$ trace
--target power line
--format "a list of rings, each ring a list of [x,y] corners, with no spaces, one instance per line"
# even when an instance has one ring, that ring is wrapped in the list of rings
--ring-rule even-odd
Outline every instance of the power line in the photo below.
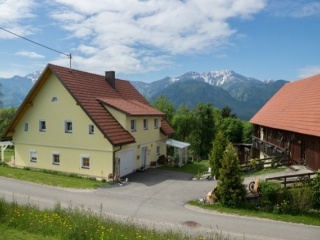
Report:
[[[62,52],[52,48],[39,43],[32,40],[24,37],[1,27],[0,28],[0,29],[9,33],[23,39],[40,46],[55,52],[62,54],[66,56],[70,59],[70,69],[71,67],[71,60],[72,58],[71,53],[69,54]]]

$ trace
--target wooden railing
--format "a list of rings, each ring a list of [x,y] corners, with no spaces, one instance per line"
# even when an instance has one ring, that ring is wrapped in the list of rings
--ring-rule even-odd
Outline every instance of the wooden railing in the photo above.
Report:
[[[276,177],[266,178],[266,181],[277,181],[279,182],[286,188],[290,186],[295,183],[302,182],[309,180],[310,180],[312,175],[316,174],[316,172],[312,172],[308,173],[303,173],[291,175],[285,175]]]
[[[284,166],[288,166],[289,164],[289,156],[287,155],[284,155],[280,156],[275,156],[261,159],[257,159],[246,161],[241,164],[242,171],[248,171],[252,170],[252,171],[261,169],[266,168],[274,168]],[[252,162],[253,160],[254,162],[254,163]]]

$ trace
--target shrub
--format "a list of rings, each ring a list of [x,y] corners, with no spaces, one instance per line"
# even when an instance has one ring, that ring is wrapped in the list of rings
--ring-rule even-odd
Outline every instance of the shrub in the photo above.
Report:
[[[279,182],[265,181],[261,181],[259,185],[261,194],[261,204],[265,207],[269,207],[274,206],[278,203],[280,190],[281,190],[281,185]]]
[[[294,214],[298,214],[306,212],[312,208],[314,204],[314,202],[313,191],[311,187],[307,186],[303,186],[301,187],[297,187],[290,189],[291,197],[292,195],[291,206],[291,213]]]
[[[223,205],[231,206],[235,206],[243,204],[245,199],[246,191],[245,187],[242,182],[241,174],[241,170],[238,158],[236,153],[231,143],[229,143],[223,155],[223,158],[221,163],[222,165],[220,169],[220,177],[218,183],[217,191],[218,199],[221,203]]]
[[[318,171],[315,178],[313,178],[311,182],[311,186],[313,193],[314,204],[314,208],[319,209],[320,209],[320,170],[318,170]]]

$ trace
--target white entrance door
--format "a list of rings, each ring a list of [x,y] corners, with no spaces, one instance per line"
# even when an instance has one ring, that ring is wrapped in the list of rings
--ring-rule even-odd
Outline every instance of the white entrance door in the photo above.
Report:
[[[133,150],[122,151],[124,152],[119,152],[120,164],[120,177],[124,176],[133,172],[134,170],[134,150],[132,149]]]

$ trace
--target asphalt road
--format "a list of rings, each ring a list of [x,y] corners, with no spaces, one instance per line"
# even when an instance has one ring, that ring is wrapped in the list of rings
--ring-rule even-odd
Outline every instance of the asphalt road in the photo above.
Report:
[[[42,208],[52,208],[58,203],[63,207],[72,207],[79,206],[95,212],[105,214],[118,220],[132,222],[161,230],[171,229],[186,232],[190,234],[195,234],[199,233],[204,234],[221,233],[225,235],[229,235],[231,239],[288,239],[292,240],[313,239],[320,239],[320,227],[309,226],[301,224],[285,223],[276,221],[209,212],[185,204],[192,199],[198,199],[205,196],[205,194],[216,186],[216,181],[191,181],[192,176],[188,174],[152,169],[143,172],[135,173],[128,176],[129,182],[123,186],[106,187],[94,190],[80,190],[52,187],[36,184],[0,177],[0,198],[2,197],[9,201],[13,200],[24,204],[29,203],[34,204]],[[246,179],[247,183],[253,179]]]

